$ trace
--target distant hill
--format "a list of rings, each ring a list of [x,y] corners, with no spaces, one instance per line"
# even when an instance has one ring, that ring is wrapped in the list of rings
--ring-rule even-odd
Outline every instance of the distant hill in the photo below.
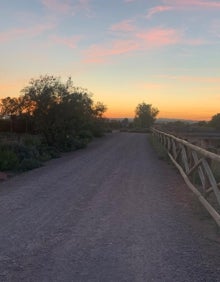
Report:
[[[156,121],[156,123],[162,123],[173,122],[180,121],[188,123],[195,123],[198,121],[192,120],[183,119],[171,118],[158,118]],[[125,118],[106,118],[110,120],[122,121]],[[129,122],[132,122],[133,120],[133,118],[128,118]]]
[[[196,123],[197,121],[182,119],[165,118],[158,118],[156,121],[156,123],[161,123],[174,122],[179,121],[187,123]]]

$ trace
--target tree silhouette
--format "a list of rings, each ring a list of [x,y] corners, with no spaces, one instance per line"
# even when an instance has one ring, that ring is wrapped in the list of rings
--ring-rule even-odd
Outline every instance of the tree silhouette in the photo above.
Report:
[[[220,131],[220,113],[217,113],[217,114],[213,116],[209,123],[210,123],[211,126],[217,130]]]
[[[152,105],[151,104],[147,104],[144,102],[140,104],[136,107],[135,114],[134,123],[136,127],[141,128],[149,128],[152,126],[156,119],[157,114],[158,116],[159,110],[156,108],[152,107]]]
[[[28,130],[28,124],[32,124],[32,131],[43,136],[47,144],[58,147],[59,149],[70,150],[76,146],[79,146],[79,140],[84,138],[84,141],[88,136],[97,135],[101,135],[103,130],[102,125],[102,118],[103,114],[106,110],[106,107],[101,103],[94,104],[91,93],[89,93],[87,89],[73,86],[73,83],[70,77],[64,84],[59,78],[53,76],[45,75],[35,79],[31,79],[28,86],[22,89],[20,98],[12,98],[8,97],[1,100],[1,114],[10,116],[14,115],[18,118],[22,119],[26,121],[26,130]]]

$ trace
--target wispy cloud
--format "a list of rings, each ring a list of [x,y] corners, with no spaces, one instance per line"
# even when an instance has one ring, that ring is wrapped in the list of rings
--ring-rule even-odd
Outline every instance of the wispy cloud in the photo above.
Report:
[[[186,0],[185,3],[187,5],[198,6],[206,8],[212,8],[210,9],[216,8],[220,8],[220,2],[215,1],[211,1],[195,0]],[[179,1],[175,0],[173,1],[177,3]],[[174,0],[170,0],[172,1]]]
[[[220,8],[220,2],[212,1],[194,0],[186,0],[182,1],[176,0],[163,0],[163,3],[167,5],[171,5],[175,7],[194,7],[209,8],[213,9],[214,8]]]
[[[174,29],[157,28],[153,28],[155,29],[148,30],[145,32],[141,32],[136,34],[136,37],[143,40],[145,43],[146,41],[148,47],[162,47],[162,46],[175,44],[181,42],[182,39],[179,31]]]
[[[67,46],[67,47],[72,49],[77,48],[77,46],[82,37],[83,36],[78,36],[68,37],[64,38],[66,37],[55,36],[51,36],[51,40],[55,43]]]
[[[43,5],[48,9],[54,11],[61,13],[68,13],[71,9],[72,11],[72,8],[71,3],[67,0],[59,1],[61,0],[41,0]]]
[[[67,14],[71,15],[75,14],[80,11],[86,12],[85,13],[89,16],[93,15],[92,14],[92,10],[90,4],[91,0],[79,0],[72,2],[74,1],[68,0],[41,0],[41,3],[50,11],[54,12],[58,14]]]
[[[50,23],[46,24],[39,24],[35,26],[28,28],[19,28],[13,29],[3,32],[0,33],[0,43],[5,42],[17,39],[21,37],[27,36],[30,37],[34,37],[39,35],[46,31],[53,29],[56,26],[53,24]]]
[[[111,43],[111,44],[98,45],[94,45],[84,52],[85,58],[85,62],[88,63],[101,63],[106,61],[109,57],[117,55],[125,54],[139,49],[140,48],[139,43],[136,42],[131,40],[116,40],[112,42]]]
[[[192,46],[204,44],[204,41],[201,39],[188,39],[184,37],[183,31],[175,29],[158,27],[158,28],[149,29],[144,31],[140,30],[141,31],[136,30],[130,34],[126,40],[114,40],[110,42],[106,42],[102,44],[97,44],[90,47],[84,52],[85,62],[92,63],[99,63],[107,61],[113,56],[129,54],[133,53],[137,51],[150,50],[155,50],[155,48],[163,48],[163,47],[177,44],[192,45]]]
[[[148,10],[147,16],[148,20],[150,18],[155,14],[169,11],[174,9],[174,7],[170,6],[157,6],[155,7],[154,7]]]
[[[131,32],[135,30],[135,26],[134,25],[133,20],[125,20],[118,23],[114,24],[110,27],[111,32],[112,31],[121,32]]]
[[[152,8],[148,10],[147,17],[148,19],[152,17],[154,15],[158,13],[161,13],[173,10],[192,9],[198,8],[201,9],[220,9],[220,2],[213,1],[193,0],[186,0],[182,1],[176,0],[164,0],[162,1],[163,5],[159,5]]]

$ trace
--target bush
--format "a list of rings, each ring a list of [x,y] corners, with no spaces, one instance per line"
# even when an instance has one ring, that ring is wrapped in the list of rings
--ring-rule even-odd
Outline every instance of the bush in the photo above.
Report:
[[[42,145],[38,146],[39,156],[39,160],[43,161],[47,161],[51,159],[52,158],[56,158],[60,157],[60,153],[59,152],[55,147],[49,146],[45,144],[40,144]]]
[[[25,134],[22,139],[22,142],[25,146],[30,147],[37,147],[41,145],[41,138],[39,136],[35,135]]]
[[[0,170],[4,171],[11,170],[16,170],[18,167],[19,161],[17,156],[13,151],[7,150],[0,150]]]
[[[88,140],[88,142],[92,140],[93,136],[92,132],[89,130],[81,130],[78,135],[80,139],[84,139]]]
[[[85,148],[87,145],[89,141],[88,140],[84,138],[84,139],[78,137],[74,139],[74,146],[75,150]]]
[[[30,170],[36,168],[40,167],[42,164],[39,160],[31,158],[27,159],[23,159],[19,165],[19,170],[24,171]]]
[[[11,151],[15,153],[19,160],[20,161],[21,161],[25,158],[36,158],[36,160],[39,156],[39,153],[37,149],[38,148],[32,147],[28,147],[24,145],[17,142],[12,142],[8,143],[2,143],[0,147],[2,151],[9,150],[7,151]]]
[[[24,138],[20,138],[20,141],[9,141],[5,140],[4,143],[0,143],[0,170],[19,170],[23,171],[35,168],[41,166],[43,161],[51,160],[50,159],[58,156],[58,151],[54,148],[40,143],[40,138],[35,136],[26,135]]]

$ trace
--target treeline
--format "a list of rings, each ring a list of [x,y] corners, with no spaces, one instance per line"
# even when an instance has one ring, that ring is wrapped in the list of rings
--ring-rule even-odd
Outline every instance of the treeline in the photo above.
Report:
[[[218,113],[212,117],[209,121],[205,121],[191,122],[179,120],[175,121],[163,122],[159,123],[159,122],[155,125],[156,127],[162,130],[179,133],[177,132],[202,132],[200,133],[210,132],[214,133],[215,132],[220,132],[220,113]]]
[[[0,170],[28,170],[39,166],[45,161],[58,156],[60,152],[66,152],[85,147],[92,138],[102,136],[104,132],[104,123],[103,114],[107,109],[101,102],[95,103],[92,99],[92,95],[86,89],[74,86],[70,77],[64,84],[58,77],[46,75],[35,79],[31,79],[27,87],[23,88],[19,97],[8,97],[1,99],[0,104],[1,107],[0,112],[1,116],[0,123],[1,139],[0,140]]]

